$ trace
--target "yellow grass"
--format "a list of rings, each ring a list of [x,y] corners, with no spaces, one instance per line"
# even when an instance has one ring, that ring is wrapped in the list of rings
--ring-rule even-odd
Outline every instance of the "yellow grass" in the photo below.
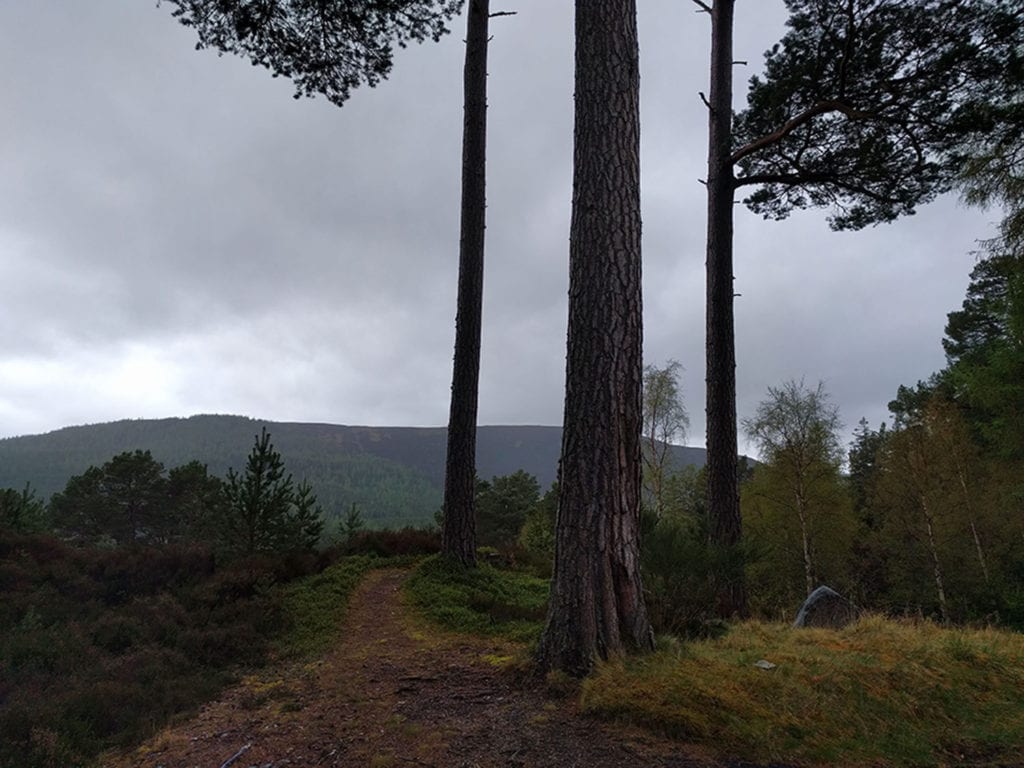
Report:
[[[608,662],[582,685],[582,707],[592,713],[626,720],[708,745],[723,753],[756,759],[851,765],[1024,764],[1024,636],[1006,631],[947,629],[928,623],[904,623],[871,616],[844,630],[794,630],[786,626],[753,622],[739,625],[723,638],[683,644],[673,643],[653,655]],[[767,672],[753,665],[761,658],[777,666]]]

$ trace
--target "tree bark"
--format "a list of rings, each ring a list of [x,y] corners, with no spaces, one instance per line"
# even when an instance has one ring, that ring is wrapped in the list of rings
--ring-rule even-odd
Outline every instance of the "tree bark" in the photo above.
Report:
[[[537,654],[540,668],[585,676],[598,660],[633,649],[653,649],[653,636],[643,598],[639,566],[639,522],[641,483],[641,442],[642,334],[639,169],[639,62],[635,0],[576,0],[575,125],[573,200],[570,239],[570,274],[566,388],[554,573],[548,617]]]
[[[442,544],[444,554],[470,568],[476,564],[475,496],[476,474],[475,460],[482,314],[485,227],[486,128],[486,94],[489,0],[471,0],[467,12],[467,35],[464,71],[464,121],[460,249],[453,379],[448,430]]]
[[[739,502],[735,364],[733,258],[733,201],[735,182],[731,157],[732,133],[732,41],[734,0],[715,0],[711,9],[712,29],[711,74],[709,95],[708,212],[706,272],[706,337],[707,501],[710,540],[715,547],[730,555],[728,562],[737,562],[741,537],[741,522]],[[718,575],[716,600],[719,615],[725,618],[747,615],[747,601],[742,566],[728,573]]]
[[[943,623],[949,624],[949,617],[942,573],[934,532],[933,518],[923,493],[919,499],[926,526],[927,539],[933,567],[933,576],[942,619]]]
[[[801,485],[796,494],[796,506],[801,532],[802,549],[805,581],[806,595],[810,596],[814,589],[815,578],[810,538],[809,523],[807,513],[807,503]]]

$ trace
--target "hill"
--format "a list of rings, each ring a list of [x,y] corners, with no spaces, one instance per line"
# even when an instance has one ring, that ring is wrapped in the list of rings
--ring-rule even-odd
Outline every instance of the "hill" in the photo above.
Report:
[[[46,434],[0,439],[0,487],[23,488],[27,481],[44,498],[62,489],[69,478],[126,450],[148,450],[168,468],[196,459],[206,464],[211,472],[223,476],[229,467],[241,469],[261,426],[266,426],[286,465],[297,479],[306,478],[313,486],[329,518],[343,513],[353,502],[358,504],[366,520],[374,525],[419,524],[430,520],[442,503],[446,440],[446,428],[377,427],[262,421],[240,416],[199,415],[186,418],[131,420],[64,428]],[[550,426],[483,426],[478,429],[477,461],[480,477],[489,478],[522,469],[536,476],[543,489],[555,480],[562,428]],[[673,446],[673,460],[679,466],[704,464],[704,449]]]

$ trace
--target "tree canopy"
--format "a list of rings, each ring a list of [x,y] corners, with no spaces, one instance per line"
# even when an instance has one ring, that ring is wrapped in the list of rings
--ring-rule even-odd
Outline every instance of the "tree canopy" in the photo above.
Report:
[[[1017,0],[842,0],[786,0],[790,15],[787,35],[766,54],[764,76],[751,78],[747,108],[736,116],[732,161],[741,169],[735,185],[759,187],[744,202],[768,218],[785,218],[795,207],[830,207],[832,225],[838,229],[854,229],[903,216],[956,185],[969,155],[1000,150],[1019,138],[1024,127],[1024,107],[1020,98],[1024,60],[1024,6]]]
[[[409,42],[437,41],[448,31],[446,23],[462,6],[464,0],[367,0],[355,3],[344,0],[161,0],[173,6],[172,16],[198,33],[197,48],[213,48],[222,53],[238,54],[271,71],[273,75],[290,78],[296,86],[295,97],[322,95],[338,106],[344,104],[353,89],[364,83],[372,88],[391,73],[395,46],[406,47]]]

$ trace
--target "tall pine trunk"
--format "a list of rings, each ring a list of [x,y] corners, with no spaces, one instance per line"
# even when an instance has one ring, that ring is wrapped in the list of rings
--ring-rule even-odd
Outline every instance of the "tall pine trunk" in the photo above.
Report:
[[[464,118],[460,249],[453,379],[448,430],[442,544],[443,553],[467,566],[474,566],[476,561],[475,499],[476,473],[475,461],[482,312],[485,228],[486,129],[486,94],[489,0],[470,0],[467,15],[467,35],[464,71]]]
[[[709,99],[708,208],[706,272],[706,329],[707,505],[711,543],[726,556],[727,572],[717,574],[717,610],[722,617],[747,614],[746,594],[740,557],[741,525],[739,500],[735,361],[733,259],[733,199],[735,188],[732,161],[732,44],[734,0],[715,0],[711,9],[712,38]]]
[[[589,672],[597,660],[631,649],[652,649],[653,636],[643,598],[639,566],[639,519],[641,486],[642,342],[639,168],[639,63],[635,0],[577,0],[573,203],[570,238],[570,282],[566,389],[554,574],[548,617],[538,652],[539,666],[581,676]]]

